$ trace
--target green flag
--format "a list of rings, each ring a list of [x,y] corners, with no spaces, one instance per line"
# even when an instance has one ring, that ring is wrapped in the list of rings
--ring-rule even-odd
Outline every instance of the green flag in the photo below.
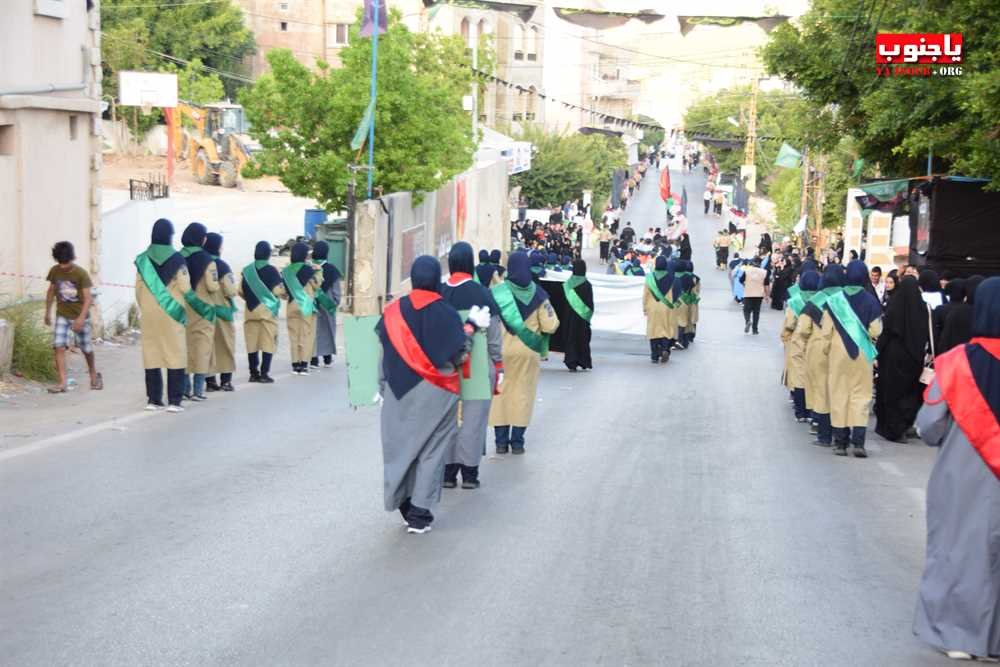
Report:
[[[774,164],[777,166],[791,168],[798,167],[801,159],[801,153],[796,150],[788,144],[783,142],[780,148]]]
[[[354,136],[351,143],[351,149],[355,151],[359,150],[363,145],[369,133],[369,129],[371,124],[374,110],[374,100],[371,100],[365,111]]]

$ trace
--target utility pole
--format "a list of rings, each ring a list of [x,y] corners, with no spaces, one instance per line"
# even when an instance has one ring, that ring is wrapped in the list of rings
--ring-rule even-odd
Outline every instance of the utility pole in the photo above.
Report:
[[[825,172],[827,164],[827,159],[825,155],[820,154],[817,163],[816,183],[813,187],[813,203],[815,223],[816,244],[815,247],[818,256],[821,243],[821,238],[822,220],[823,216],[822,212],[825,195]]]
[[[748,122],[747,139],[745,149],[744,165],[754,165],[755,155],[756,131],[757,109],[757,102],[759,86],[759,79],[755,74],[752,80],[752,91],[750,105]]]

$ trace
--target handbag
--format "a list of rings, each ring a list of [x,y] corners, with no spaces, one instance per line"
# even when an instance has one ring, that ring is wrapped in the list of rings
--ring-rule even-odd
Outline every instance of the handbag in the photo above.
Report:
[[[920,383],[925,385],[929,385],[933,382],[935,377],[934,360],[935,355],[934,336],[931,312],[931,308],[927,304],[928,322],[928,327],[930,351],[929,360],[925,355],[925,363],[919,379]]]

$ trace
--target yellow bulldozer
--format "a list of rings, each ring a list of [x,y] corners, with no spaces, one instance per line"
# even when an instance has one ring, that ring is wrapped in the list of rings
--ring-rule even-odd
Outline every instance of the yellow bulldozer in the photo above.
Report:
[[[175,124],[174,141],[178,158],[187,160],[198,182],[204,185],[218,185],[229,188],[236,187],[243,167],[262,147],[248,135],[249,125],[242,106],[225,102],[200,106],[179,100],[176,110],[181,120]]]

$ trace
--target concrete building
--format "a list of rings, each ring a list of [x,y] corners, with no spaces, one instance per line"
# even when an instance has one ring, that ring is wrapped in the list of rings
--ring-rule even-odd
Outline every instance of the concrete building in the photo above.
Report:
[[[100,203],[99,172],[101,164],[100,111],[101,88],[100,21],[98,0],[17,0],[5,4],[0,27],[0,240],[0,302],[40,295],[48,288],[43,278],[52,262],[50,252],[55,241],[68,240],[75,245],[79,264],[95,275],[99,273]]]

